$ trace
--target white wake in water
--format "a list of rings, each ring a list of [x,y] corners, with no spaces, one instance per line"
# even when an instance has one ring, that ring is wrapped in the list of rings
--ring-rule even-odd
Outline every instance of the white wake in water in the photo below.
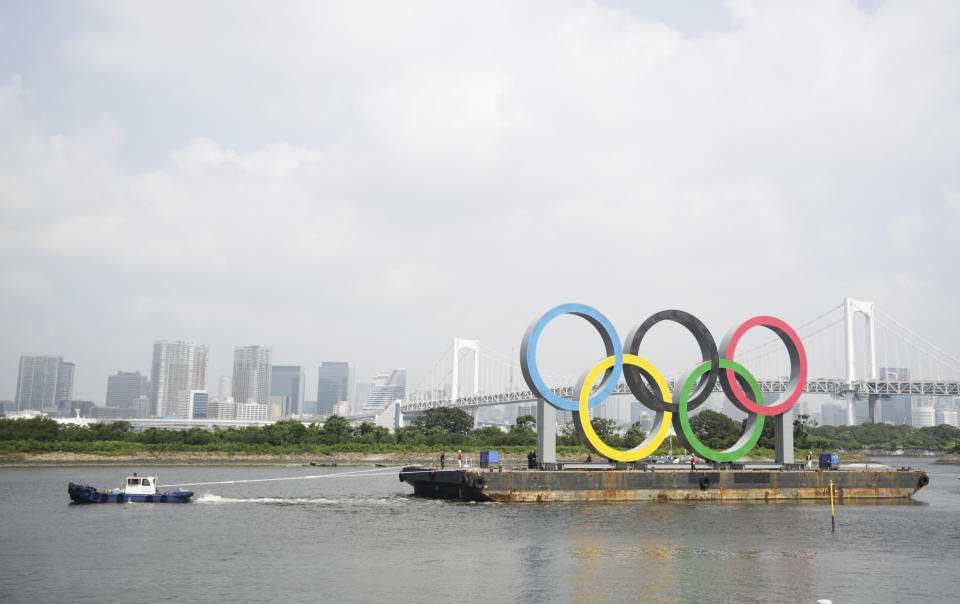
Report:
[[[346,505],[353,504],[389,504],[405,500],[406,498],[334,498],[312,497],[293,497],[289,498],[271,497],[224,497],[210,493],[206,493],[202,496],[193,498],[193,503],[212,504],[245,503],[285,505],[324,504]]]

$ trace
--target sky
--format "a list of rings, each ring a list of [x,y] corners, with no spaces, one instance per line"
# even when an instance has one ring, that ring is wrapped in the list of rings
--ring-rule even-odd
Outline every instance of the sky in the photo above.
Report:
[[[53,353],[77,363],[75,398],[103,403],[107,376],[119,370],[149,372],[153,340],[189,340],[210,346],[209,384],[230,373],[235,345],[273,346],[274,364],[305,365],[310,400],[320,361],[350,361],[362,382],[376,372],[404,366],[413,387],[459,336],[514,355],[526,326],[556,304],[578,301],[600,309],[624,336],[630,327],[665,307],[687,309],[719,334],[750,315],[773,314],[795,324],[814,318],[847,296],[870,301],[955,356],[960,356],[960,243],[960,3],[950,1],[660,2],[561,0],[518,2],[175,2],[0,2],[0,399],[14,398],[19,355]],[[552,362],[558,370],[577,368],[589,327],[561,325]]]

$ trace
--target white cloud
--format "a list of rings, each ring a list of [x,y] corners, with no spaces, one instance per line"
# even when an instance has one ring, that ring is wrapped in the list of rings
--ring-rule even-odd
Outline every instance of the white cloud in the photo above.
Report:
[[[943,199],[927,193],[930,180],[956,181],[960,73],[954,43],[960,30],[960,5],[889,2],[869,16],[845,2],[728,3],[739,27],[690,39],[660,22],[587,2],[453,4],[285,3],[282,12],[256,4],[206,2],[187,5],[98,2],[94,24],[61,40],[72,71],[108,81],[135,115],[141,95],[161,95],[153,110],[143,109],[143,123],[170,107],[183,107],[185,136],[148,168],[129,168],[123,154],[157,143],[127,119],[93,110],[74,127],[59,132],[31,113],[30,81],[11,77],[0,91],[0,250],[11,264],[81,286],[72,311],[122,307],[113,338],[205,337],[223,349],[261,333],[284,354],[308,364],[322,353],[375,366],[433,364],[434,342],[475,334],[508,348],[534,313],[561,300],[578,299],[631,318],[670,303],[737,318],[750,309],[805,319],[886,273],[914,275],[907,263],[924,263],[944,273],[924,243],[942,234]],[[202,116],[216,116],[229,134],[213,135]],[[945,239],[935,258],[957,253],[957,244]],[[155,334],[142,324],[160,321],[168,332]],[[27,341],[10,341],[7,357],[26,347]]]
[[[55,290],[51,282],[43,273],[33,269],[12,267],[0,269],[0,290],[3,294],[31,300],[43,299]]]
[[[920,238],[931,229],[931,224],[927,217],[921,215],[905,213],[893,217],[887,221],[887,233],[889,241],[892,245],[903,248],[910,248],[921,242]]]
[[[944,194],[947,204],[948,211],[953,212],[955,216],[960,217],[960,186],[953,185],[944,187]]]
[[[899,287],[910,290],[915,290],[924,288],[925,284],[914,276],[903,273],[897,273],[895,276],[896,283]]]

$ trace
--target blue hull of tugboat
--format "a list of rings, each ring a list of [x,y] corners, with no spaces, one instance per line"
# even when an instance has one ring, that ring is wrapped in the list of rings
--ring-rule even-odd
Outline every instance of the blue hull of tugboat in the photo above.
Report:
[[[115,503],[134,502],[157,503],[187,503],[193,495],[192,491],[175,490],[151,495],[140,495],[101,491],[93,487],[76,483],[70,483],[67,490],[73,503],[106,503],[111,502]]]

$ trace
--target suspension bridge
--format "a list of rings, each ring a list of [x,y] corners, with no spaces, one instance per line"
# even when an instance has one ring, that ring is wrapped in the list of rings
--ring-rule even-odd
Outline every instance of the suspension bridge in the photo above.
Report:
[[[877,403],[881,398],[893,396],[960,397],[960,359],[905,326],[870,302],[845,298],[841,303],[795,329],[804,343],[809,367],[805,393],[831,396],[846,402],[847,425],[856,423],[855,404],[857,400],[868,400],[870,420],[877,421]],[[474,411],[480,407],[535,402],[536,398],[523,384],[518,355],[506,354],[480,346],[479,340],[455,339],[452,347],[445,352],[428,373],[400,404],[400,413],[413,414],[437,407],[456,407]],[[750,367],[764,393],[784,393],[788,387],[789,363],[779,339],[775,337],[748,349],[738,350],[737,361]],[[572,399],[577,376],[543,374],[554,391],[563,398]],[[622,380],[613,391],[613,395],[631,395],[628,388]],[[679,375],[667,379],[672,390]],[[714,391],[721,392],[718,382]]]

